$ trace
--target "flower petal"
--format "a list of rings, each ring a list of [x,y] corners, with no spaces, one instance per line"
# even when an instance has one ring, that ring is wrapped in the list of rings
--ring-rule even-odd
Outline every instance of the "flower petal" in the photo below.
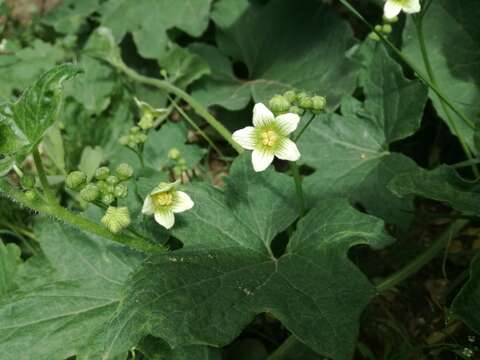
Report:
[[[253,167],[256,172],[264,171],[272,162],[275,156],[271,153],[263,151],[264,150],[255,149],[252,153],[252,161]]]
[[[301,155],[295,143],[291,140],[287,138],[285,138],[280,145],[278,150],[276,151],[275,156],[282,160],[295,161],[299,159]]]
[[[397,1],[393,0],[387,0],[387,1],[384,6],[384,15],[387,19],[391,19],[395,17],[401,12],[402,8],[402,7]]]
[[[403,9],[405,13],[410,13],[408,14],[417,13],[421,11],[421,9],[420,0],[409,0],[404,6],[403,4]]]
[[[286,136],[296,130],[297,127],[300,121],[300,116],[296,114],[292,113],[287,113],[278,116],[275,118],[275,122],[279,127],[282,132],[282,134]]]
[[[183,212],[190,209],[194,206],[194,203],[190,196],[184,192],[178,190],[175,194],[175,198],[173,203],[172,206],[172,210],[174,213],[178,213]]]
[[[161,225],[167,229],[170,229],[174,224],[175,220],[173,211],[169,210],[167,211],[155,212],[155,213],[154,217],[156,222]]]
[[[154,208],[153,202],[151,198],[151,196],[147,196],[144,201],[142,209],[142,213],[147,215],[151,215],[153,214],[155,209]]]
[[[242,129],[235,131],[232,136],[234,141],[236,142],[244,148],[248,150],[253,150],[255,146],[256,141],[255,140],[255,128],[251,126],[249,126]]]
[[[275,118],[273,113],[262,103],[258,103],[254,105],[253,114],[253,123],[255,127],[262,126],[266,125],[272,122]]]

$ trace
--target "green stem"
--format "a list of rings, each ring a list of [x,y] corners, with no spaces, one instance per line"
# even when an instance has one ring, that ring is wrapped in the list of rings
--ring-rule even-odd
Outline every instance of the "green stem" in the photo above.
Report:
[[[430,247],[399,271],[388,277],[376,287],[377,292],[381,293],[397,285],[402,282],[410,276],[414,274],[439,254],[450,239],[457,234],[468,224],[469,220],[456,220],[443,232],[439,236]],[[270,360],[284,360],[288,359],[292,353],[297,351],[296,347],[300,342],[295,336],[291,335],[287,340],[278,347],[267,359]]]
[[[56,198],[52,189],[51,188],[47,178],[46,175],[41,158],[41,157],[37,148],[36,147],[33,151],[33,156],[35,165],[43,190],[44,193],[49,203],[54,204],[57,202]]]
[[[302,182],[299,170],[299,166],[296,162],[292,162],[291,166],[293,178],[294,180],[296,192],[299,204],[299,212],[301,218],[305,213],[305,201],[302,186]]]
[[[470,127],[475,130],[475,124],[465,114],[449,101],[441,91],[426,77],[421,74],[420,69],[415,66],[413,62],[406,58],[400,50],[379,31],[375,30],[374,26],[369,23],[347,0],[340,0],[340,2],[362,22],[378,35],[382,42],[388,46],[394,53],[402,59],[404,63],[408,65],[416,74],[418,78],[434,91],[439,98],[458,116]]]
[[[223,154],[220,150],[209,137],[188,115],[171,97],[169,97],[171,102],[176,110],[180,113],[185,120],[199,133],[216,152],[223,158],[225,158]]]
[[[311,117],[299,132],[294,139],[295,142],[297,142],[312,122],[315,117],[315,113],[314,115],[313,113]]]
[[[82,230],[127,246],[133,249],[147,254],[164,250],[164,249],[155,244],[149,242],[143,239],[120,234],[114,234],[110,232],[102,226],[94,222],[75,214],[56,204],[46,203],[38,199],[32,201],[26,198],[23,192],[16,189],[5,180],[0,180],[0,191],[13,200],[35,211],[46,214]]]
[[[128,67],[123,63],[110,63],[133,80],[144,84],[156,87],[167,92],[175,95],[182,99],[189,104],[196,113],[200,116],[222,136],[238,153],[242,153],[243,149],[234,141],[229,130],[224,127],[216,118],[211,115],[205,107],[186,92],[167,81],[141,75],[132,69]]]
[[[437,86],[436,78],[429,58],[424,36],[423,29],[423,17],[415,17],[414,22],[418,38],[423,61],[429,78],[432,83]],[[446,115],[448,123],[454,134],[457,136],[466,155],[469,160],[473,159],[473,155],[460,132],[457,127],[455,122],[451,115],[450,111],[447,107],[444,101],[440,99],[442,109]],[[472,169],[476,177],[478,177],[479,173],[476,165],[472,164]]]
[[[457,234],[468,224],[469,220],[461,219],[452,223],[432,244],[432,245],[403,268],[390,276],[380,283],[376,288],[378,293],[384,292],[399,284],[409,277],[417,272],[439,254],[449,241],[452,238]]]

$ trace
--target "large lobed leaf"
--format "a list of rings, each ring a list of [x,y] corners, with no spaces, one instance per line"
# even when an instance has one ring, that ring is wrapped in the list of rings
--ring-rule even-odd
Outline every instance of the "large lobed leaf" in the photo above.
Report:
[[[322,202],[301,221],[284,254],[279,259],[273,256],[270,246],[272,240],[295,220],[297,212],[291,178],[270,170],[258,175],[253,172],[248,156],[244,155],[234,162],[225,192],[203,185],[193,186],[188,190],[195,203],[195,208],[179,217],[178,224],[172,232],[186,245],[183,249],[169,253],[150,257],[129,280],[120,306],[110,326],[104,359],[108,359],[131,346],[148,333],[166,340],[173,347],[189,344],[209,344],[221,346],[231,342],[256,315],[263,312],[271,313],[302,341],[318,352],[336,359],[348,359],[352,356],[358,328],[358,318],[364,307],[375,293],[375,288],[347,257],[349,247],[359,244],[367,244],[375,248],[383,247],[391,241],[384,231],[382,222],[352,209],[345,200],[333,199]]]
[[[19,283],[20,290],[11,292],[0,300],[0,352],[4,360],[25,360],[30,359],[41,360],[62,359],[76,355],[80,359],[98,359],[103,347],[103,335],[108,320],[118,304],[121,287],[127,276],[140,261],[142,257],[125,248],[102,239],[88,235],[50,220],[43,220],[37,228],[40,243],[46,257],[35,257],[27,261],[26,265],[29,270],[23,273],[22,279],[35,278],[31,283]],[[55,267],[55,271],[40,271],[51,266]],[[4,269],[0,268],[0,277],[5,276]]]
[[[476,0],[434,0],[423,18],[423,26],[426,42],[426,47],[437,84],[442,93],[451,101],[475,123],[478,124],[478,115],[480,111],[480,68],[478,64],[480,60],[480,28],[477,21],[480,16],[480,8]],[[468,125],[448,108],[442,106],[441,102],[434,92],[430,91],[430,96],[437,111],[456,136],[458,131],[472,150],[474,150],[473,137],[475,128]],[[422,72],[428,78],[413,21],[409,16],[404,34],[404,44],[403,51],[406,56],[413,61]],[[448,119],[450,115],[452,122]]]
[[[383,47],[377,47],[374,55],[374,59],[365,73],[363,79],[366,101],[362,103],[355,99],[347,98],[342,102],[342,115],[331,113],[318,116],[303,136],[299,144],[303,162],[315,168],[316,172],[306,179],[307,190],[311,195],[312,201],[338,195],[351,197],[363,204],[369,212],[380,216],[391,222],[398,222],[412,209],[411,198],[402,203],[396,212],[388,205],[395,199],[389,191],[376,192],[379,187],[385,189],[385,184],[395,173],[408,171],[417,167],[414,162],[401,154],[390,152],[389,148],[391,143],[411,135],[418,129],[427,97],[427,90],[419,81],[406,79],[400,66],[388,54]]]
[[[257,103],[267,101],[272,95],[292,89],[311,91],[327,96],[329,107],[335,108],[344,94],[349,94],[355,89],[358,66],[344,55],[355,43],[352,31],[348,24],[344,21],[327,6],[312,0],[307,0],[298,2],[286,0],[273,0],[264,5],[257,5],[247,0],[222,0],[215,3],[212,13],[212,18],[217,26],[217,40],[220,51],[212,47],[198,46],[195,50],[209,62],[212,72],[211,76],[200,83],[193,95],[207,105],[220,105],[231,110],[237,110],[246,106],[252,96]],[[248,69],[248,79],[242,79],[235,77],[228,56],[232,57],[236,62],[243,62]]]
[[[16,102],[12,104],[0,104],[0,154],[8,155],[17,153],[21,151],[29,152],[38,144],[46,132],[55,121],[61,108],[62,100],[63,96],[62,92],[63,82],[75,75],[79,72],[78,68],[69,64],[65,64],[56,67],[43,74],[35,83],[26,89],[20,99]]]

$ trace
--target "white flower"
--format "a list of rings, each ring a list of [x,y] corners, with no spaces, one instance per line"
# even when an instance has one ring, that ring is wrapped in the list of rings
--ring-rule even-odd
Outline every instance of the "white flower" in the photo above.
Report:
[[[179,181],[172,183],[160,183],[146,198],[143,205],[142,213],[148,215],[154,215],[156,222],[168,229],[173,227],[175,220],[174,213],[180,213],[190,209],[194,206],[194,203],[188,194],[177,189]]]
[[[233,139],[244,148],[248,150],[253,150],[252,157],[252,163],[255,171],[259,172],[265,170],[272,162],[275,156],[281,160],[296,161],[301,157],[296,144],[287,137],[291,133],[297,128],[300,118],[297,114],[289,113],[283,114],[276,117],[264,104],[259,103],[254,106],[253,113],[253,125],[239,130],[233,133]]]
[[[402,11],[409,14],[416,13],[420,12],[421,10],[420,0],[387,0],[384,6],[384,14],[385,18],[390,19],[395,18]]]

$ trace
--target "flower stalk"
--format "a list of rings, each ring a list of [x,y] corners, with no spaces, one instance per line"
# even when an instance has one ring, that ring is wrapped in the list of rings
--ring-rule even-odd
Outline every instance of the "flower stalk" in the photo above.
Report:
[[[40,154],[37,147],[33,151],[33,156],[36,169],[45,195],[49,203],[54,204],[57,202],[55,195],[48,181]]]

